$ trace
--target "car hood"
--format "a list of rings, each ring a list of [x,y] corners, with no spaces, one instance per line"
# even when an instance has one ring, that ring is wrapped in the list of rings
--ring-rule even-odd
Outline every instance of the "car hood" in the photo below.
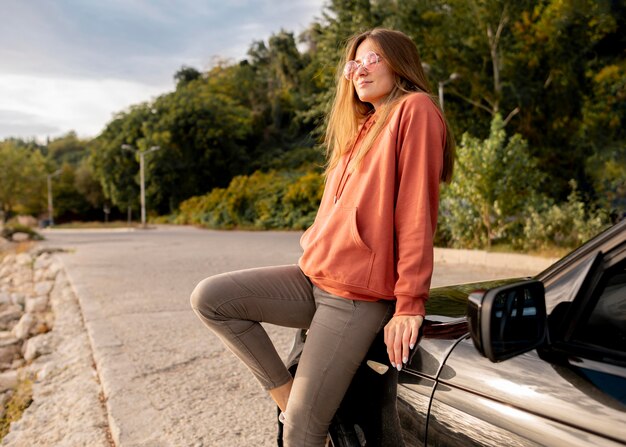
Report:
[[[526,278],[511,278],[509,279],[503,279],[455,285],[434,288],[430,290],[429,298],[426,303],[426,311],[427,319],[438,321],[437,317],[456,318],[463,318],[466,314],[468,296],[473,292],[482,289],[487,289],[513,283]]]

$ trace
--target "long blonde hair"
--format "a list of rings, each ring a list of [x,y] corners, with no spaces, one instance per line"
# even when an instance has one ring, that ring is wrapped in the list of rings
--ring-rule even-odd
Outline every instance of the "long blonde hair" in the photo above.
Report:
[[[337,70],[337,87],[331,110],[327,118],[326,134],[324,140],[327,152],[327,173],[336,166],[341,156],[347,152],[357,135],[359,126],[371,113],[377,113],[376,122],[354,156],[354,166],[358,167],[363,158],[371,148],[375,140],[385,126],[387,119],[397,103],[406,95],[413,92],[422,92],[427,94],[439,109],[445,121],[445,116],[439,105],[438,98],[430,92],[427,79],[422,67],[417,47],[409,37],[398,31],[380,28],[376,28],[354,36],[347,43],[346,50]],[[359,45],[368,38],[392,71],[395,78],[394,87],[377,111],[371,104],[360,101],[352,82],[343,77],[343,67],[346,61],[354,59]],[[451,181],[455,155],[455,141],[449,126],[446,120],[446,133],[443,165],[441,180],[447,182]]]

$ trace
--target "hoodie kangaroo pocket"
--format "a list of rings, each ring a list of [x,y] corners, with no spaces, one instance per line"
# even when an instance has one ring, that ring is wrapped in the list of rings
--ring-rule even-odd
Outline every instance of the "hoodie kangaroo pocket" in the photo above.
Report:
[[[357,208],[350,208],[334,207],[331,214],[318,217],[315,223],[301,240],[304,250],[300,263],[305,273],[312,277],[329,279],[343,284],[366,288],[369,284],[375,253],[368,247],[359,234],[356,216]]]

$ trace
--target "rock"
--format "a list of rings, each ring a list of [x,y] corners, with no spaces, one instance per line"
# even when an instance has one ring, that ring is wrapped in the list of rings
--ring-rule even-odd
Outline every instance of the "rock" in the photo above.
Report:
[[[53,360],[48,360],[44,362],[40,362],[40,359],[38,359],[31,363],[26,369],[28,376],[34,378],[38,381],[43,381],[49,374],[55,370],[55,364]]]
[[[25,253],[21,253],[15,256],[15,263],[18,265],[26,266],[31,264],[32,260],[31,256]]]
[[[50,341],[50,333],[35,336],[27,340],[24,344],[22,348],[22,352],[23,356],[26,361],[31,361],[37,357],[42,355],[51,353],[52,349]]]
[[[40,282],[36,283],[34,287],[35,295],[39,296],[42,295],[48,295],[52,289],[54,285],[54,281],[42,281],[44,282]]]
[[[12,333],[11,331],[0,331],[0,344],[4,341],[8,339],[12,339],[15,338]]]
[[[34,269],[44,269],[48,267],[51,264],[52,260],[51,256],[47,253],[43,253],[36,258],[34,265]]]
[[[6,372],[0,373],[0,392],[4,392],[10,389],[16,388],[18,381],[18,371],[8,371]]]
[[[2,407],[6,406],[6,405],[11,398],[13,394],[13,393],[8,391],[0,394],[0,406]]]
[[[23,226],[32,227],[36,227],[38,223],[37,219],[34,217],[30,215],[18,215],[16,218],[18,223]]]
[[[10,399],[12,398],[13,394],[13,390],[10,390],[0,394],[0,418],[4,418],[6,414],[6,407]]]
[[[20,319],[17,324],[13,328],[11,332],[18,339],[23,339],[27,338],[36,321],[35,317],[30,313],[25,313]]]
[[[24,307],[25,303],[25,295],[21,293],[12,293],[11,296],[11,300],[12,304],[17,305],[18,305],[22,308]]]
[[[61,265],[60,264],[55,262],[51,264],[48,268],[45,273],[44,278],[50,280],[54,280],[61,269]]]
[[[11,265],[4,265],[4,263],[0,269],[0,278],[4,278],[8,276],[12,273],[13,270]]]
[[[31,269],[21,269],[15,273],[11,277],[11,281],[12,285],[16,288],[23,288],[31,285],[33,278],[33,273]]]
[[[54,323],[54,313],[50,312],[41,313],[35,314],[36,319],[35,323],[31,328],[30,332],[30,336],[46,333],[52,330]]]
[[[5,304],[10,304],[12,303],[11,296],[9,293],[5,292],[0,292],[0,305]]]
[[[15,261],[16,255],[12,253],[4,257],[3,261],[2,259],[2,264],[5,265],[12,265]]]
[[[44,269],[37,269],[34,271],[33,278],[33,282],[37,283],[45,280],[46,279],[45,274],[46,276],[46,270]]]
[[[0,346],[0,363],[12,364],[15,359],[15,357],[19,355],[20,351],[19,340],[15,339],[13,343],[7,343],[6,345]]]
[[[44,295],[45,296],[40,296],[32,298],[27,298],[25,305],[25,312],[28,313],[44,312],[47,308],[48,304],[48,297]]]
[[[5,309],[0,312],[0,330],[5,330],[9,328],[14,326],[15,322],[21,318],[23,312],[21,306],[12,304],[6,305]]]
[[[11,365],[11,369],[16,370],[24,366],[25,362],[24,359],[20,358],[16,358]]]
[[[12,234],[12,240],[15,242],[22,242],[27,241],[30,239],[30,235],[28,233],[20,232],[16,232]]]

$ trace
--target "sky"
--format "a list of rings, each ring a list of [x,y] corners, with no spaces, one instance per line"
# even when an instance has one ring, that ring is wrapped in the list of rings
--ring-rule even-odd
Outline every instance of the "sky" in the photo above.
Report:
[[[206,71],[216,59],[225,59],[235,62],[245,58],[251,43],[256,40],[265,40],[282,29],[297,35],[321,15],[325,0],[24,0],[1,0],[0,9],[0,139],[12,137],[45,141],[46,137],[55,138],[73,130],[82,138],[96,137],[116,113],[125,110],[128,106],[152,99],[175,88],[173,75],[184,65]]]

